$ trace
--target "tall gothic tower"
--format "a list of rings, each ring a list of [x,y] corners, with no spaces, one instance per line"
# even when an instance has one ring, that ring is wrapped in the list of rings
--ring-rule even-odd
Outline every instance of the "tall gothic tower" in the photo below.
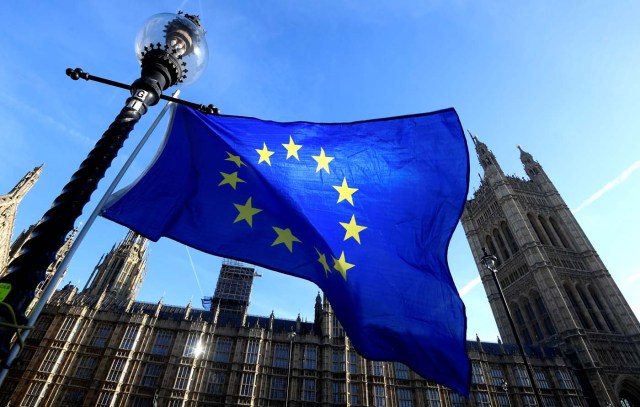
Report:
[[[618,406],[618,400],[625,399],[633,405],[640,405],[640,324],[587,237],[540,164],[528,153],[520,149],[520,156],[528,179],[505,175],[493,154],[484,143],[472,136],[477,154],[484,173],[479,189],[467,203],[461,220],[501,335],[505,342],[515,342],[509,324],[490,273],[479,261],[485,248],[498,258],[497,276],[522,339],[529,345],[556,345],[574,365],[587,394],[591,396],[594,405],[606,406],[609,401]]]
[[[142,283],[146,270],[148,240],[135,232],[129,231],[123,241],[113,247],[109,253],[102,257],[92,273],[83,291],[83,295],[95,298],[106,298],[116,303],[129,303],[133,302]]]
[[[42,171],[42,164],[26,174],[8,194],[0,195],[0,276],[4,274],[6,266],[9,261],[9,255],[15,220],[18,206],[26,194],[33,186],[38,179]]]
[[[243,326],[248,314],[248,310],[254,277],[260,277],[253,267],[249,267],[240,262],[227,259],[223,259],[221,268],[214,295],[211,299],[207,298],[203,299],[203,303],[210,302],[212,312],[217,323],[238,323]]]

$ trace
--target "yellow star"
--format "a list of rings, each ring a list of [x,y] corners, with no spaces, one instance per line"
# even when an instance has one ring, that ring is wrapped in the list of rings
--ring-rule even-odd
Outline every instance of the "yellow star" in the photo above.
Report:
[[[266,143],[263,143],[263,149],[259,150],[260,149],[256,149],[260,157],[258,163],[259,164],[263,162],[265,162],[269,165],[271,165],[270,160],[271,155],[275,154],[274,153],[273,151],[269,151],[267,148]]]
[[[285,244],[289,251],[292,252],[292,246],[293,242],[302,242],[298,238],[294,236],[289,228],[284,229],[276,228],[278,227],[273,227],[278,236],[272,244],[272,246],[279,244]]]
[[[317,248],[314,248],[319,256],[319,257],[317,260],[323,267],[326,276],[328,276],[328,273],[332,271],[328,265],[325,254],[320,253]]]
[[[235,204],[234,205],[239,212],[238,216],[236,218],[233,223],[236,223],[242,220],[244,220],[248,223],[251,228],[252,226],[252,217],[263,210],[256,208],[252,207],[252,197],[249,197],[245,205]]]
[[[333,186],[333,188],[337,190],[339,193],[339,195],[337,203],[342,202],[340,201],[347,200],[352,206],[354,205],[352,195],[359,190],[357,189],[359,188],[352,188],[347,185],[346,178],[343,178],[343,181],[341,186]]]
[[[290,158],[291,157],[295,157],[299,162],[298,151],[298,150],[302,148],[302,145],[296,145],[293,141],[291,136],[288,144],[282,144],[286,149],[287,150],[287,154],[286,159]]]
[[[316,172],[319,172],[321,169],[325,169],[327,173],[330,173],[329,164],[333,159],[334,161],[334,157],[330,157],[326,156],[324,151],[321,147],[321,151],[319,156],[312,156],[313,159],[318,163],[317,167]]]
[[[224,160],[233,162],[239,167],[243,166],[241,165],[247,165],[241,160],[240,156],[231,154],[232,153],[226,152],[228,156],[229,157]]]
[[[340,258],[338,259],[333,258],[334,262],[333,266],[335,270],[339,271],[342,275],[345,280],[347,279],[347,271],[355,266],[354,264],[351,264],[346,261],[345,257],[344,252],[342,252]]]
[[[356,224],[355,215],[352,215],[351,219],[349,223],[339,222],[346,230],[344,241],[351,237],[353,238],[360,244],[360,240],[359,233],[368,228],[363,226]]]
[[[223,180],[217,185],[220,186],[227,184],[229,185],[235,190],[238,182],[242,183],[246,182],[238,177],[238,173],[237,171],[230,174],[224,173],[225,172],[221,172],[219,173],[223,176]]]

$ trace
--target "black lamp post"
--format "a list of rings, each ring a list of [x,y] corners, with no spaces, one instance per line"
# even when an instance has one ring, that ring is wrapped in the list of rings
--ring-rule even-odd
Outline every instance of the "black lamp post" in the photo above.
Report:
[[[72,231],[74,224],[115,157],[135,125],[146,112],[148,107],[156,104],[162,96],[163,91],[174,85],[192,82],[199,76],[206,66],[208,54],[204,31],[197,16],[180,13],[176,14],[158,14],[150,18],[139,33],[136,42],[136,52],[141,63],[141,76],[131,86],[131,96],[126,100],[125,105],[85,159],[35,228],[19,255],[9,264],[7,273],[0,281],[0,352],[0,362],[5,363],[12,337],[26,321],[25,311],[34,297],[36,286],[45,279],[45,273],[68,234]],[[73,79],[83,78],[82,71],[68,69],[67,74]]]
[[[285,399],[285,407],[287,407],[289,402],[290,392],[291,374],[291,370],[293,350],[293,345],[296,334],[295,332],[291,332],[287,335],[290,341],[289,356],[288,370],[287,379],[287,385]]]
[[[502,303],[513,334],[522,357],[538,404],[540,407],[544,406],[543,400],[539,389],[535,380],[533,370],[527,357],[519,335],[514,323],[512,316],[497,276],[497,269],[496,267],[497,257],[487,253],[485,248],[483,248],[483,257],[481,258],[481,262],[491,273]]]
[[[503,378],[501,385],[502,388],[505,393],[506,399],[507,397],[508,406],[512,406],[511,405],[508,392],[508,383]]]

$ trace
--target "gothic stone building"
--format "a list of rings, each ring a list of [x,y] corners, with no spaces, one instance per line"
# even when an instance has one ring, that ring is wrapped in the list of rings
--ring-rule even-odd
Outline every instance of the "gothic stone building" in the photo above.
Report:
[[[497,275],[520,335],[525,343],[534,346],[550,346],[559,350],[574,370],[588,399],[594,405],[604,406],[609,403],[640,406],[640,324],[587,237],[540,164],[528,153],[520,149],[520,157],[528,179],[505,175],[493,154],[484,143],[473,137],[477,155],[485,173],[480,186],[466,206],[462,221],[474,258],[481,259],[484,247],[497,256],[499,264]],[[505,342],[513,342],[514,338],[490,271],[478,264],[479,272],[501,335]]]
[[[366,360],[357,354],[331,310],[330,304],[317,295],[314,321],[288,320],[247,315],[248,303],[255,270],[237,262],[225,261],[209,310],[198,309],[135,301],[135,293],[144,272],[147,241],[131,232],[100,261],[91,280],[82,292],[70,284],[57,292],[46,307],[17,362],[0,390],[0,404],[15,406],[154,406],[154,399],[158,406],[438,406],[531,406],[535,404],[532,389],[521,360],[513,345],[470,341],[467,348],[473,363],[473,393],[468,400],[441,386],[426,381],[401,364]],[[534,361],[537,379],[550,406],[584,406],[587,402],[572,369],[555,348],[529,348],[529,357]]]
[[[136,301],[136,293],[145,278],[147,240],[131,232],[100,260],[83,290],[69,284],[54,294],[0,390],[0,406],[374,406],[397,407],[430,406],[536,406],[533,390],[502,310],[485,270],[479,267],[504,343],[466,342],[472,365],[472,391],[468,400],[440,385],[425,380],[401,364],[363,359],[353,348],[326,300],[317,295],[313,322],[247,315],[255,269],[236,262],[224,261],[214,295],[206,301],[206,309]],[[638,349],[638,322],[593,250],[557,194],[539,166],[527,154],[523,155],[530,182],[503,175],[490,151],[476,140],[476,147],[486,175],[480,189],[468,204],[462,221],[475,255],[486,245],[501,261],[498,272],[520,329],[545,406],[640,405]],[[547,218],[549,231],[544,233],[539,218]],[[551,280],[563,287],[552,291]],[[572,250],[560,248],[564,241]],[[534,177],[543,174],[544,183]]]

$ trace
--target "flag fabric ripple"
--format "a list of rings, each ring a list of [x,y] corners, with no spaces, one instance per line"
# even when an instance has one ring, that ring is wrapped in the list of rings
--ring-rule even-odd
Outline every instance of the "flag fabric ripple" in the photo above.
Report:
[[[465,138],[455,109],[406,116],[349,123],[276,122],[244,117],[207,115],[183,106],[177,106],[162,150],[144,174],[133,184],[113,196],[102,215],[132,229],[154,241],[164,236],[208,253],[242,261],[312,281],[322,289],[356,350],[367,359],[402,362],[425,378],[447,386],[466,396],[469,392],[469,361],[465,350],[466,320],[463,304],[454,285],[447,263],[447,247],[463,209],[468,189],[469,157]]]

